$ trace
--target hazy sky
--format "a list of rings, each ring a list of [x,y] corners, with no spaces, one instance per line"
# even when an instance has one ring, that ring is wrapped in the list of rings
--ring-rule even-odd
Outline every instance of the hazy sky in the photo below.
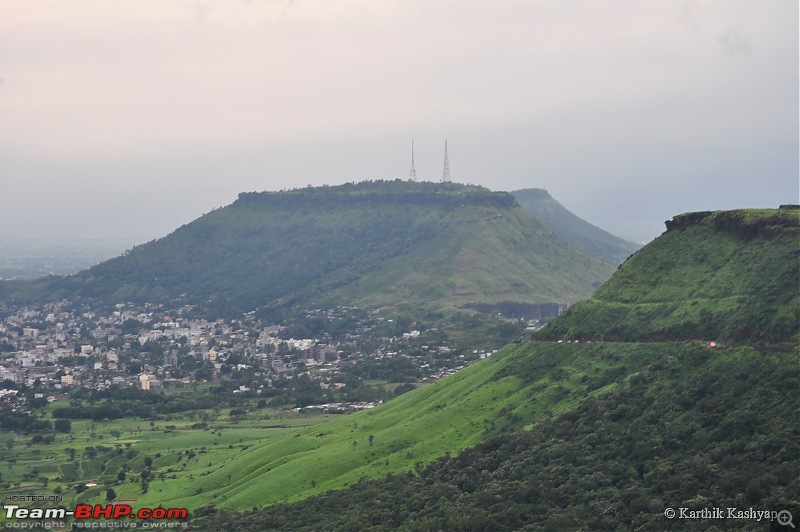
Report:
[[[684,211],[769,206],[798,201],[798,0],[362,0],[232,0],[212,2],[173,0],[1,0],[0,15],[0,232],[129,236],[136,242],[158,237],[216,207],[231,203],[240,191],[269,190],[370,179],[408,178],[412,137],[416,146],[416,167],[420,180],[441,179],[444,138],[448,139],[452,179],[500,190],[541,187],[578,215],[618,235],[635,240],[648,240],[662,232],[664,220]]]

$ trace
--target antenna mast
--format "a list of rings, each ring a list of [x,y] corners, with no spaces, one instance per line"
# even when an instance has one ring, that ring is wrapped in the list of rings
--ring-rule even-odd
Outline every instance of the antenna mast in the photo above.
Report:
[[[442,182],[450,182],[451,180],[448,152],[447,143],[447,139],[445,139],[445,147],[444,158],[443,173]]]
[[[412,149],[411,153],[412,157],[411,166],[409,177],[410,181],[415,181],[417,180],[417,176],[415,167],[414,156],[414,142],[412,138]]]

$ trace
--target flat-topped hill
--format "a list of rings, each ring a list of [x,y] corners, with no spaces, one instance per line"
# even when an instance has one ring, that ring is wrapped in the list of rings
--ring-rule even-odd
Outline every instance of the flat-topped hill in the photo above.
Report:
[[[509,193],[491,191],[482,187],[449,183],[424,183],[396,180],[306,188],[277,192],[243,193],[233,204],[210,212],[165,237],[134,248],[127,253],[72,276],[0,284],[0,301],[21,302],[84,297],[109,302],[160,302],[200,304],[216,314],[229,315],[257,309],[279,312],[310,306],[353,304],[371,308],[400,307],[438,310],[505,302],[531,304],[576,301],[588,295],[611,274],[612,267],[574,249],[525,212]]]
[[[797,341],[800,306],[800,211],[793,209],[761,209],[688,213],[677,216],[666,223],[667,231],[628,260],[608,282],[588,299],[575,306],[536,336],[545,339],[598,339],[632,341],[666,339],[701,339],[748,343],[777,343]]]

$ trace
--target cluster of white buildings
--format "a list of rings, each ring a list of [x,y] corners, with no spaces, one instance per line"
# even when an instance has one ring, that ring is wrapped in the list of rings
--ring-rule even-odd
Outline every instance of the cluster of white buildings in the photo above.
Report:
[[[310,312],[310,317],[334,321],[340,319],[356,326],[342,327],[336,339],[326,332],[319,338],[287,338],[288,327],[262,324],[251,312],[236,320],[208,320],[196,318],[192,308],[169,310],[149,305],[118,304],[106,310],[64,302],[12,310],[0,309],[0,382],[0,390],[26,387],[53,390],[77,386],[101,390],[113,385],[151,390],[170,383],[188,383],[200,380],[236,380],[240,392],[272,385],[275,376],[309,375],[325,389],[336,389],[350,369],[363,361],[377,361],[405,358],[418,368],[426,381],[446,376],[487,355],[477,351],[468,356],[453,354],[449,346],[424,341],[425,335],[415,328],[392,337],[377,337],[378,325],[392,323],[391,319],[380,318],[374,311],[366,313],[352,307]],[[371,347],[363,348],[365,338]],[[410,355],[409,346],[417,346]]]

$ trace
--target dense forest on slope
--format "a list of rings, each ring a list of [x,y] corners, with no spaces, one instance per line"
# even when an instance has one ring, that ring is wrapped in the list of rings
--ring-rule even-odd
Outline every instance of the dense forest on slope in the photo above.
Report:
[[[666,508],[800,509],[800,481],[797,475],[800,459],[797,417],[800,371],[797,354],[763,354],[751,348],[712,349],[693,343],[671,344],[669,357],[654,357],[646,345],[628,346],[648,362],[634,372],[622,373],[613,392],[587,397],[576,409],[540,420],[532,429],[507,431],[459,454],[382,479],[363,481],[344,491],[333,491],[293,504],[283,504],[243,515],[216,512],[213,506],[199,509],[195,514],[212,516],[194,523],[198,529],[257,530],[621,530],[708,530],[714,520],[669,520],[663,515]],[[763,522],[725,520],[722,529],[764,529]]]
[[[565,208],[544,189],[533,188],[514,191],[510,192],[523,208],[560,238],[581,251],[599,258],[615,266],[625,261],[630,255],[638,250],[641,246],[613,235],[577,216]]]
[[[536,335],[539,339],[597,339],[629,341],[674,339],[702,339],[752,343],[785,342],[796,345],[798,338],[797,316],[800,312],[800,241],[800,210],[749,210],[695,213],[678,216],[668,223],[666,232],[627,261],[604,286]]]
[[[511,195],[471,185],[422,183],[396,180],[260,193],[243,193],[233,204],[213,211],[158,240],[134,248],[127,253],[72,276],[0,283],[0,300],[11,303],[82,297],[111,302],[165,302],[198,304],[227,316],[259,308],[274,312],[309,305],[354,303],[376,307],[400,305],[433,309],[452,308],[471,303],[497,303],[503,301],[538,303],[574,301],[590,294],[612,271],[607,265],[564,244],[518,206]]]

